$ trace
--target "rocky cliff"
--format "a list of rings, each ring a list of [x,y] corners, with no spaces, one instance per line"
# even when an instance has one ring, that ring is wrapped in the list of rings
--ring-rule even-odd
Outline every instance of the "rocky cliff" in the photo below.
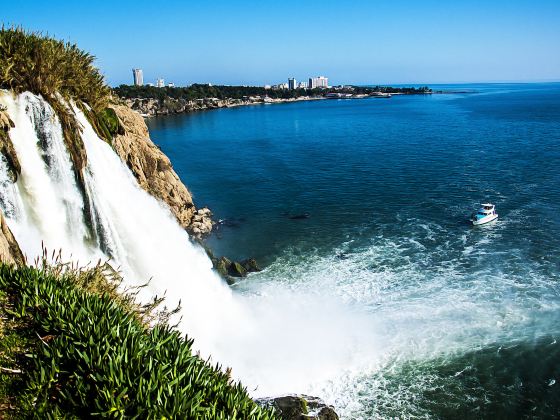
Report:
[[[8,132],[14,125],[4,108],[0,106],[0,152],[4,157],[8,165],[9,174],[13,182],[15,182],[21,170],[20,164],[9,136]],[[24,262],[24,257],[11,231],[5,221],[2,211],[0,211],[0,261],[4,262],[20,264]]]
[[[151,98],[140,98],[122,99],[129,107],[145,116],[151,116],[181,113],[220,108],[227,108],[248,105],[271,103],[279,103],[321,99],[323,97],[301,97],[284,99],[279,97],[275,99],[267,97],[256,96],[242,99],[226,98],[222,99],[214,98],[207,98],[191,100],[179,99],[168,97],[162,100]]]
[[[193,235],[198,236],[210,232],[212,228],[211,214],[208,209],[196,209],[192,199],[192,195],[181,181],[173,169],[169,159],[150,139],[147,127],[141,115],[125,105],[112,105],[114,110],[124,130],[124,134],[118,134],[113,138],[112,143],[114,150],[127,165],[137,179],[140,186],[149,193],[166,204],[177,219],[180,225],[190,231]]]
[[[6,223],[3,215],[0,210],[0,262],[22,264],[26,261],[20,248],[18,244],[9,228]]]

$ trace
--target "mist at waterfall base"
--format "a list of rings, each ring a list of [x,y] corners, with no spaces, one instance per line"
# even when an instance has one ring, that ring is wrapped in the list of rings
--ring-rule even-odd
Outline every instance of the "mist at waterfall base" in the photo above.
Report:
[[[390,99],[340,100],[245,107],[147,119],[152,138],[170,158],[177,172],[193,192],[198,205],[208,205],[223,222],[207,241],[216,254],[239,259],[254,256],[266,269],[234,285],[234,294],[246,310],[271,311],[258,340],[246,344],[242,376],[258,378],[256,371],[263,372],[257,393],[272,390],[313,392],[334,404],[344,418],[433,417],[437,418],[550,417],[560,412],[560,311],[559,279],[560,267],[560,84],[498,84],[494,85],[434,86],[453,93],[425,96],[395,96]],[[496,223],[473,229],[466,220],[482,200],[496,203],[500,218]],[[310,217],[292,219],[307,212]]]

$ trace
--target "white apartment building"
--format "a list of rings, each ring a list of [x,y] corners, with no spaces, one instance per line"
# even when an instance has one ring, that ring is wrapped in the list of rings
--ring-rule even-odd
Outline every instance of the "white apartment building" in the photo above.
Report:
[[[319,77],[310,78],[308,87],[311,89],[318,88],[328,88],[328,78],[323,76],[317,76]]]
[[[133,75],[134,85],[137,86],[142,86],[143,84],[143,73],[142,69],[132,69]]]

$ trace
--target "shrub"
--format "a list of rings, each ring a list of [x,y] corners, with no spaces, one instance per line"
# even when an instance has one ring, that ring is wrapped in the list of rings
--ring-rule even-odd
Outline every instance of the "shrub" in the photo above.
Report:
[[[82,101],[97,111],[106,107],[109,98],[110,90],[99,71],[93,64],[95,57],[79,49],[76,45],[45,36],[40,33],[28,32],[20,28],[7,28],[3,26],[0,30],[0,87],[13,90],[17,93],[28,91],[41,95],[48,100],[58,94],[67,100]]]
[[[241,384],[232,382],[227,373],[203,360],[192,352],[192,341],[164,323],[158,323],[152,328],[148,327],[142,314],[130,298],[117,298],[113,296],[117,282],[104,283],[97,275],[77,270],[54,270],[44,264],[41,268],[0,265],[0,290],[11,297],[11,309],[6,311],[13,317],[27,320],[28,328],[33,330],[42,338],[32,355],[23,389],[17,399],[24,416],[31,415],[41,418],[80,418],[94,416],[117,418],[158,419],[184,418],[196,419],[273,419],[275,414],[255,404]]]
[[[81,127],[68,103],[73,102],[83,110],[99,136],[109,142],[119,130],[118,119],[106,110],[111,96],[111,89],[106,85],[103,77],[94,64],[95,56],[81,50],[74,44],[55,39],[36,32],[29,32],[19,28],[7,28],[3,26],[0,30],[0,88],[8,89],[18,93],[28,91],[41,96],[51,105],[59,118],[63,132],[65,143],[71,157],[75,174],[80,187],[84,190],[82,169],[86,166],[87,158],[81,135]],[[2,150],[3,153],[9,161],[9,154]]]

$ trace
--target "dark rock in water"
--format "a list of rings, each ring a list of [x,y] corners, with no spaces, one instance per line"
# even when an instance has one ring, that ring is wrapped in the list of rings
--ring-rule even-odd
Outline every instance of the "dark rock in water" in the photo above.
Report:
[[[232,263],[229,259],[225,257],[221,257],[220,259],[212,258],[212,260],[214,267],[222,276],[226,277],[228,276],[229,268],[230,267]]]
[[[253,272],[257,272],[261,271],[261,270],[256,261],[254,258],[250,258],[242,261],[241,260],[241,264],[246,271],[248,273]]]
[[[304,213],[302,214],[292,215],[288,217],[292,220],[300,220],[307,219],[311,216],[310,215],[309,213]]]
[[[246,217],[239,217],[237,218],[232,218],[220,219],[217,223],[217,227],[220,228],[238,228],[246,221]]]
[[[238,278],[245,277],[248,273],[262,271],[254,258],[246,259],[239,262],[237,261],[233,261],[225,257],[218,258],[211,257],[214,267],[226,280],[230,284],[234,283],[232,277]]]
[[[243,277],[247,275],[247,271],[245,269],[239,262],[233,262],[230,266],[228,272],[231,275],[235,277]]]
[[[305,395],[286,395],[281,397],[269,398],[265,398],[257,399],[256,402],[263,407],[274,408],[280,419],[285,420],[301,420],[306,419],[329,420],[338,420],[339,418],[333,407],[328,405],[319,398]]]

